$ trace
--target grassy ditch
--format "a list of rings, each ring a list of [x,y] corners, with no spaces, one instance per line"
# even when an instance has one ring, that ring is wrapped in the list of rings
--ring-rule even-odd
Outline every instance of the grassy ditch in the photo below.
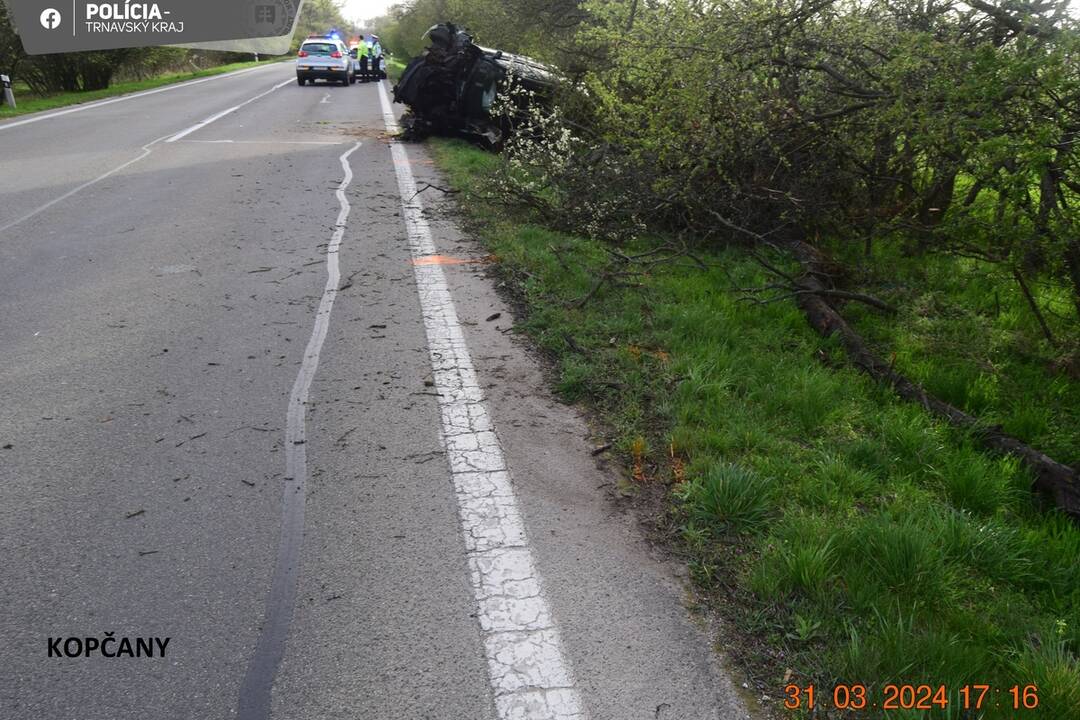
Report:
[[[117,83],[106,89],[94,91],[57,93],[46,96],[32,95],[27,87],[17,85],[14,88],[17,106],[14,110],[5,104],[0,106],[0,120],[26,114],[50,110],[100,100],[131,93],[153,89],[163,86],[255,67],[283,60],[256,61],[229,64],[190,72],[170,73],[147,79]]]
[[[845,266],[856,268],[862,288],[887,300],[899,310],[894,318],[853,306],[846,311],[860,332],[884,354],[895,353],[896,367],[940,398],[1027,442],[1067,465],[1080,465],[1080,348],[1064,346],[1058,339],[1070,335],[1065,326],[1072,312],[1071,301],[1060,289],[1027,280],[1054,340],[1046,339],[1018,285],[1002,268],[978,260],[948,256],[908,257],[882,246],[869,257],[845,257]]]
[[[586,239],[555,233],[506,208],[480,199],[500,160],[457,141],[433,141],[431,149],[451,185],[463,191],[461,207],[527,310],[521,327],[552,360],[557,388],[566,401],[585,404],[604,422],[628,469],[627,487],[666,498],[669,528],[706,600],[729,621],[726,642],[763,693],[778,699],[786,682],[816,683],[819,702],[831,702],[834,683],[866,684],[868,703],[882,703],[885,683],[944,685],[950,707],[888,713],[871,708],[817,717],[970,717],[1080,719],[1080,530],[1063,516],[1034,509],[1029,478],[1015,460],[983,454],[968,438],[848,368],[840,349],[815,335],[792,302],[753,303],[738,289],[766,283],[759,267],[735,250],[700,255],[706,269],[688,260],[642,268],[620,285],[595,286],[610,257],[603,247]],[[985,683],[1002,690],[978,712],[960,713],[960,687]],[[1008,687],[1037,685],[1039,706],[1014,712]],[[1022,407],[1030,387],[999,384],[1001,407]],[[932,364],[937,346],[911,344],[910,355]],[[1073,442],[1064,431],[1054,437],[1066,446]],[[879,340],[895,339],[882,329]]]

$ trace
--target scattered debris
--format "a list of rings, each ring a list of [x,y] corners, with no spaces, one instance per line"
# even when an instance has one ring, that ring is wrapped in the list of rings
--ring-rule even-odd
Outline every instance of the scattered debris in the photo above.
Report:
[[[445,451],[429,451],[431,452],[421,453],[405,456],[402,460],[414,460],[414,464],[423,464],[441,455],[445,455]]]
[[[126,519],[131,519],[145,514],[145,509],[141,509],[131,513],[126,514]]]
[[[595,448],[591,451],[591,456],[598,456],[604,452],[609,450],[613,447],[613,443],[606,443],[602,445]]]
[[[502,316],[501,312],[497,312],[493,314],[486,318],[486,322],[491,322],[498,319]]]
[[[448,195],[457,194],[461,191],[458,190],[445,188],[429,183],[424,183],[424,186],[418,189],[411,198],[409,198],[410,201],[423,192],[429,189],[437,190]]]
[[[353,283],[351,277],[341,283],[341,284],[338,288],[338,292],[346,290],[352,287]]]
[[[277,432],[281,428],[252,426],[242,426],[234,429],[225,434],[226,437],[230,436],[236,432],[243,430],[249,430],[259,432]]]
[[[196,440],[206,436],[208,433],[204,432],[204,433],[189,437],[188,439],[180,442],[174,447],[180,447],[188,442]]]

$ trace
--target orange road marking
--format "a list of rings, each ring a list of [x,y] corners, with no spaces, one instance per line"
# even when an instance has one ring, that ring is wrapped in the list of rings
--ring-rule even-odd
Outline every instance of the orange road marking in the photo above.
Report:
[[[437,265],[450,265],[469,264],[482,262],[482,260],[474,259],[458,258],[442,255],[431,255],[410,260],[411,264],[418,266]]]

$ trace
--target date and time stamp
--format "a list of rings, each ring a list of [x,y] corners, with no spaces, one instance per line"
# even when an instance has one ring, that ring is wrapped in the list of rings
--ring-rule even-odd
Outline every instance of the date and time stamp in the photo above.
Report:
[[[885,684],[879,687],[859,684],[840,684],[824,688],[809,684],[804,685],[792,683],[784,686],[783,707],[791,711],[812,711],[816,709],[833,709],[843,711],[924,710],[943,710],[951,707],[975,711],[994,708],[1011,709],[1017,711],[1034,710],[1039,707],[1038,687],[1033,684],[998,687],[986,684],[968,684],[953,688],[942,685],[918,684]]]

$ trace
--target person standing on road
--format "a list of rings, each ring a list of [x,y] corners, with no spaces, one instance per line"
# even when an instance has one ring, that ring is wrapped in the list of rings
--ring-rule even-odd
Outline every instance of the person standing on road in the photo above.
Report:
[[[359,65],[359,76],[361,82],[367,82],[369,75],[369,59],[367,53],[366,43],[362,41],[356,48]]]
[[[372,41],[371,50],[372,48],[371,59],[372,75],[376,81],[383,79],[385,76],[382,70],[382,57],[383,53],[378,35],[372,35]]]

